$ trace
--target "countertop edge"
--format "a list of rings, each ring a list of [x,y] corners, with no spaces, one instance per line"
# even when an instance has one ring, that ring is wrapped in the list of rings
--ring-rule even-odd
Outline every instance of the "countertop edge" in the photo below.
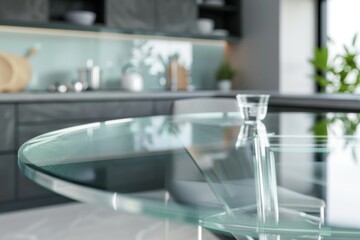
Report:
[[[350,94],[282,94],[274,92],[256,91],[235,91],[237,90],[226,92],[208,90],[210,91],[176,92],[128,92],[106,91],[95,92],[73,93],[34,93],[30,92],[16,93],[0,93],[0,104],[11,103],[35,103],[66,102],[80,102],[103,101],[137,101],[152,100],[156,101],[167,100],[174,100],[186,98],[193,98],[234,97],[238,94],[267,94],[271,95],[270,101],[270,105],[275,106],[290,107],[321,108],[356,109],[360,109],[360,95]]]

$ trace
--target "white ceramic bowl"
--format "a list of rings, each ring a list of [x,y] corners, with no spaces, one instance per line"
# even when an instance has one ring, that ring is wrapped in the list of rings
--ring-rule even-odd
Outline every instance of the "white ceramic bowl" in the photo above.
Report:
[[[96,16],[97,15],[93,12],[89,11],[70,11],[65,14],[65,20],[71,23],[83,25],[91,25],[95,22]]]
[[[199,33],[204,34],[211,34],[214,28],[214,21],[211,19],[204,18],[202,19],[198,19],[197,21],[197,25]]]

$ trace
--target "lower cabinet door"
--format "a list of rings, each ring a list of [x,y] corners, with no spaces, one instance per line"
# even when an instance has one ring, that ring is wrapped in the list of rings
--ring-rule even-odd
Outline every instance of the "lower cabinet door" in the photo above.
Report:
[[[15,150],[15,142],[14,138],[15,134],[15,108],[13,104],[0,104],[0,151],[4,151]]]
[[[14,200],[16,195],[16,188],[15,184],[16,178],[16,170],[17,166],[16,161],[16,157],[15,155],[11,155],[5,154],[7,155],[0,155],[0,186],[0,202]]]
[[[172,115],[173,100],[160,100],[158,101],[154,101],[154,115]]]

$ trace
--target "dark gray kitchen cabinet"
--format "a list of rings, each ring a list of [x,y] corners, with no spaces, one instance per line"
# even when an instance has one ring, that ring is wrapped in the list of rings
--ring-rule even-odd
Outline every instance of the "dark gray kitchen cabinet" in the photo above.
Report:
[[[0,190],[0,202],[13,200],[15,199],[16,189],[15,181],[16,177],[16,170],[17,166],[16,162],[16,158],[15,154],[4,154],[0,155],[0,181],[1,185]]]
[[[0,20],[15,21],[39,21],[43,22],[48,20],[48,16],[49,0],[0,0]]]
[[[155,17],[154,13],[155,7],[155,0],[106,0],[106,24],[111,27],[118,27],[123,29],[142,30],[153,30],[155,26]]]
[[[10,104],[0,104],[0,144],[0,151],[4,151],[15,150],[15,142],[14,138],[15,132],[15,109],[14,105]]]
[[[195,32],[196,28],[197,10],[197,5],[195,0],[156,0],[157,7],[155,8],[156,24],[155,29],[160,31],[180,33],[188,33]]]
[[[113,27],[118,27],[123,29],[156,31],[180,33],[186,33],[193,32],[197,16],[197,6],[195,0],[115,0],[108,0],[106,3],[106,25]]]
[[[153,115],[171,115],[172,113],[173,101],[171,100],[156,100],[158,101],[154,101],[154,111]]]
[[[63,0],[0,0],[0,20],[3,25],[13,25],[31,27],[62,29],[64,26],[57,24],[63,22],[67,24],[66,28],[77,30],[94,31],[93,26],[82,26],[67,20],[65,16],[68,12],[82,10],[94,12],[96,16],[95,20],[96,28],[103,32],[118,32],[128,34],[146,34],[159,35],[182,37],[186,38],[190,37],[204,39],[214,39],[235,40],[241,36],[241,0],[225,0],[224,5],[217,6],[208,4],[204,1],[190,0],[87,0],[75,0],[77,1]],[[225,35],[200,34],[196,29],[196,18],[208,18],[214,21],[216,29],[224,29],[229,32],[229,36]]]
[[[151,101],[123,101],[121,102],[86,102],[64,103],[52,103],[20,104],[19,107],[19,120],[20,124],[47,122],[58,123],[73,122],[86,121],[87,122],[120,118],[149,116],[152,114],[153,106]]]

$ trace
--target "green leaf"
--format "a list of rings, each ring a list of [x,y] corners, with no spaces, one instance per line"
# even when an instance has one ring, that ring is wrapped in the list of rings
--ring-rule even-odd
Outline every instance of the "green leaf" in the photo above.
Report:
[[[321,120],[315,123],[311,129],[315,136],[327,136],[328,132],[327,129],[329,122],[327,119],[322,119],[324,120]]]
[[[321,88],[321,90],[326,89],[326,87],[330,85],[334,87],[331,89],[335,92],[344,93],[355,93],[360,85],[360,68],[358,63],[360,60],[360,51],[356,47],[358,35],[359,34],[355,34],[352,39],[351,45],[344,45],[343,50],[341,54],[337,53],[334,58],[330,59],[328,53],[328,48],[316,48],[314,51],[314,57],[309,61],[314,67],[317,72],[317,74],[313,76],[314,79]],[[355,75],[356,77],[355,81],[351,82],[348,81],[349,75],[350,73]],[[327,41],[331,41],[330,39]]]
[[[326,70],[328,67],[328,49],[326,48],[318,48],[320,49],[315,49],[314,54],[314,60],[313,58],[310,62],[314,65],[317,70]]]
[[[339,79],[342,84],[345,84],[345,81],[349,73],[350,72],[345,71],[347,70],[342,70],[342,72],[341,70],[339,74],[340,78],[341,79]]]
[[[229,63],[230,62],[224,61],[223,61],[219,67],[216,73],[216,78],[218,81],[223,80],[233,80],[236,74],[236,72]]]
[[[345,45],[343,45],[344,51],[345,49],[346,54],[350,54],[350,52],[347,46]]]
[[[353,38],[352,41],[352,46],[355,47],[357,41],[358,33],[356,33]]]
[[[345,83],[344,83],[342,84],[341,84],[338,90],[338,92],[343,93],[349,92],[349,89],[350,85]]]
[[[320,86],[325,87],[329,85],[332,85],[332,83],[326,79],[321,75],[318,75],[314,76],[315,81],[320,85]]]
[[[356,55],[352,54],[348,54],[344,56],[343,55],[345,67],[346,67],[346,65],[352,69],[353,69],[357,68],[356,59]]]

